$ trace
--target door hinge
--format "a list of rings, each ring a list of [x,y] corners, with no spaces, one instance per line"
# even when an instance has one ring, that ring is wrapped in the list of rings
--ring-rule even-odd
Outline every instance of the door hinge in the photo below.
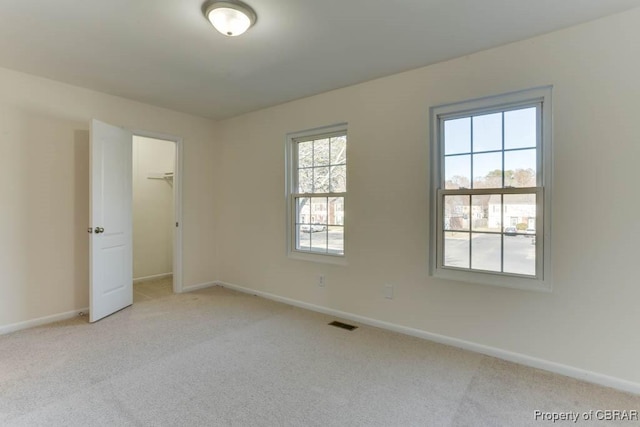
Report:
[[[179,223],[177,221],[175,224],[176,227],[179,227]]]

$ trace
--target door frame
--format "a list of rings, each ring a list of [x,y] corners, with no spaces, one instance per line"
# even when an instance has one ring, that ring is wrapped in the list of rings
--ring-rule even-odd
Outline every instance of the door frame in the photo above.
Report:
[[[173,183],[174,201],[174,212],[175,222],[179,225],[173,228],[173,293],[183,293],[183,234],[182,207],[183,203],[182,198],[183,164],[183,142],[182,138],[171,135],[150,131],[135,129],[131,129],[133,136],[143,137],[174,142],[176,147],[175,154],[175,166]]]

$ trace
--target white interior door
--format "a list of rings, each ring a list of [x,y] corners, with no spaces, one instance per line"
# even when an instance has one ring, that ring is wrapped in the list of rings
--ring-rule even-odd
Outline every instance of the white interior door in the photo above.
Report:
[[[90,212],[91,219],[90,230],[90,322],[95,322],[133,303],[132,268],[132,132],[95,120],[91,121],[90,154],[90,192]]]

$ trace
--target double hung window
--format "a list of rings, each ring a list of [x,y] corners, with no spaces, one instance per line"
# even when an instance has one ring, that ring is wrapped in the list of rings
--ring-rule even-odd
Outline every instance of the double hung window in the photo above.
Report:
[[[346,124],[288,135],[287,139],[288,169],[289,173],[287,177],[289,219],[288,223],[289,235],[288,243],[290,254],[303,255],[326,255],[336,257],[345,257],[345,206],[347,194],[347,141]]]
[[[431,108],[432,138],[432,200],[431,273],[439,277],[528,289],[550,290],[550,193],[551,175],[551,88],[547,87]]]

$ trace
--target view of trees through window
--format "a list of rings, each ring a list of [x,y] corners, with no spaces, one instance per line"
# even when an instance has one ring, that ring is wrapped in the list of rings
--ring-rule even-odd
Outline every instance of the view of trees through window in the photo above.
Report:
[[[337,135],[323,136],[316,139],[295,141],[294,145],[295,159],[295,232],[296,250],[337,255],[344,255],[344,232],[346,184],[346,148],[347,138],[345,133]]]

